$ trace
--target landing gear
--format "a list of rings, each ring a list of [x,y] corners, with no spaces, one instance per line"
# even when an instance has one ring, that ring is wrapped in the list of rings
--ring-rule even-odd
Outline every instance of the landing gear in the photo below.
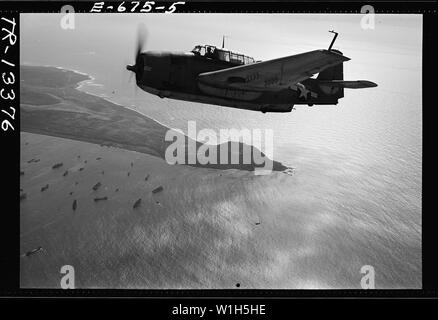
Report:
[[[267,112],[267,108],[265,107],[263,107],[259,110],[264,114]]]

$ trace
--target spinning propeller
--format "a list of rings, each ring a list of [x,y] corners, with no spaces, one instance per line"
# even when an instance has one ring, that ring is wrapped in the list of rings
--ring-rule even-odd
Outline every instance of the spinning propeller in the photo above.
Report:
[[[144,65],[144,56],[142,56],[142,52],[144,49],[146,42],[147,36],[147,32],[146,28],[144,24],[140,24],[138,27],[137,34],[136,51],[135,60],[135,64],[133,65],[128,65],[127,64],[126,69],[135,73],[137,83],[142,78]]]

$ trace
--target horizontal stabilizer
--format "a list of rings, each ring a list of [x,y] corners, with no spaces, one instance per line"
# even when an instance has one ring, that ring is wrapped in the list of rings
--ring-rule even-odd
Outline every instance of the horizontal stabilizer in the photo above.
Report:
[[[348,81],[340,80],[333,80],[329,81],[320,81],[319,84],[321,86],[345,88],[354,89],[368,88],[373,87],[377,87],[377,84],[373,82],[365,80]]]

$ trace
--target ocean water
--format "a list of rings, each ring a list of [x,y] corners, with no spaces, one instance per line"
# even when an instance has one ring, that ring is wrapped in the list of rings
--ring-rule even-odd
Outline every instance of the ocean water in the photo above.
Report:
[[[421,288],[421,252],[422,132],[421,16],[377,16],[376,30],[363,31],[360,27],[359,16],[319,16],[292,15],[276,17],[259,15],[242,17],[219,15],[218,20],[227,19],[228,26],[210,25],[201,32],[199,28],[207,24],[208,17],[161,17],[153,15],[147,19],[140,16],[125,17],[105,15],[91,19],[88,15],[77,15],[75,31],[64,31],[59,26],[59,17],[29,14],[21,17],[21,60],[23,64],[52,65],[77,70],[91,75],[94,80],[81,84],[80,90],[95,94],[142,113],[170,127],[187,131],[187,121],[195,120],[198,128],[221,129],[225,128],[272,129],[274,133],[274,159],[294,168],[294,176],[276,174],[258,179],[242,179],[227,193],[209,186],[209,195],[197,187],[199,177],[193,177],[192,188],[179,195],[183,200],[167,207],[170,212],[194,212],[192,216],[186,214],[187,221],[207,219],[206,229],[191,227],[202,247],[193,248],[195,241],[190,240],[190,249],[206,259],[204,265],[199,257],[180,261],[178,272],[195,277],[188,281],[182,278],[163,283],[170,287],[232,287],[225,273],[233,274],[249,287],[264,288],[356,288],[360,286],[360,266],[371,265],[376,269],[376,288]],[[124,67],[133,60],[136,24],[140,21],[146,23],[150,35],[147,46],[151,49],[188,50],[199,42],[212,42],[211,37],[220,39],[221,33],[230,34],[229,46],[259,58],[266,59],[327,46],[330,39],[324,32],[333,27],[341,33],[336,44],[352,60],[346,63],[343,74],[346,80],[364,79],[376,82],[379,87],[362,90],[345,90],[345,96],[337,106],[300,106],[288,114],[267,114],[157,98],[135,88],[134,81]],[[262,235],[257,235],[242,222],[241,228],[225,231],[216,220],[208,220],[214,213],[228,222],[239,217],[255,216],[267,223]],[[143,273],[139,278],[147,278],[146,286],[159,287],[163,282],[153,282],[153,275]],[[168,239],[169,251],[176,250],[182,257],[189,247],[171,248],[172,241]],[[257,38],[251,31],[251,27],[262,27]],[[218,236],[217,229],[230,235],[228,239]],[[136,287],[137,277],[133,277],[127,286]],[[202,197],[195,205],[188,199]],[[158,254],[157,261],[167,261]],[[257,275],[256,280],[245,272]],[[259,48],[264,39],[267,45]],[[41,36],[50,31],[50,37]],[[304,35],[299,28],[307,30]]]

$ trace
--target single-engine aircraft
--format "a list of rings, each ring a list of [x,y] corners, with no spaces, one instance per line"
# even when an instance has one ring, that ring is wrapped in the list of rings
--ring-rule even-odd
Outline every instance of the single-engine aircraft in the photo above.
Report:
[[[332,47],[339,33],[331,30],[334,36],[328,49],[316,50],[266,61],[256,61],[251,57],[225,49],[223,43],[221,48],[210,45],[198,45],[190,52],[156,52],[152,51],[142,52],[143,42],[144,37],[138,37],[135,65],[127,65],[127,69],[135,73],[137,86],[147,92],[160,97],[264,112],[290,112],[295,105],[336,105],[339,99],[344,97],[344,87],[353,89],[375,87],[375,83],[365,80],[347,81],[343,80],[343,63],[351,59]]]

